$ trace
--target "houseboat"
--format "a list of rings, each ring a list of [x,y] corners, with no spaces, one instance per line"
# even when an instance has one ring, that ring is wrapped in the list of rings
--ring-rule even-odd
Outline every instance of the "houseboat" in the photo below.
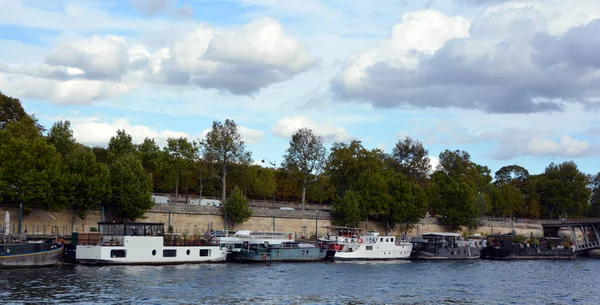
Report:
[[[265,231],[238,230],[232,234],[213,234],[217,236],[213,238],[218,242],[220,246],[225,247],[231,252],[234,249],[239,249],[243,247],[244,243],[249,244],[260,244],[265,243],[271,245],[281,245],[282,243],[295,241],[294,234],[285,232]]]
[[[63,250],[62,245],[58,243],[56,239],[45,239],[32,241],[28,240],[25,233],[10,234],[10,215],[6,211],[5,219],[5,223],[0,233],[0,268],[30,267],[49,266],[56,265],[60,258]]]
[[[287,241],[277,244],[269,244],[268,242],[244,241],[241,247],[232,249],[228,256],[228,261],[239,262],[297,262],[320,261],[324,260],[327,250],[312,244],[301,243],[293,241]]]
[[[372,231],[362,234],[358,228],[338,227],[328,226],[326,228],[335,230],[333,234],[329,233],[325,236],[319,239],[322,246],[327,248],[326,259],[333,260],[386,260],[409,259],[413,248],[413,244],[406,240],[395,236],[380,236],[378,232]]]
[[[486,259],[496,259],[500,260],[519,259],[565,259],[574,258],[578,255],[569,244],[563,238],[551,237],[543,237],[536,240],[534,244],[515,242],[515,235],[511,233],[506,234],[490,235],[489,234],[486,247],[481,250],[481,258]]]
[[[461,239],[461,235],[457,233],[452,233],[441,232],[437,233],[423,233],[420,238],[413,238],[411,241],[413,248],[411,256],[412,259],[423,259],[427,260],[450,259],[454,260],[465,259],[478,259],[480,255],[479,243],[475,242],[467,241]]]
[[[224,262],[227,255],[227,250],[216,243],[211,239],[204,236],[165,235],[164,223],[152,223],[134,222],[128,223],[100,222],[98,226],[99,233],[89,238],[76,240],[75,261],[82,264],[176,264],[197,263]]]

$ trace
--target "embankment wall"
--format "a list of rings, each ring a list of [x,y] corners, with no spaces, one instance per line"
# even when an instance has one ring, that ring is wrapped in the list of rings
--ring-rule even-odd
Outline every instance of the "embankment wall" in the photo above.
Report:
[[[316,210],[310,211],[289,211],[259,207],[252,207],[253,215],[246,223],[229,225],[229,229],[242,230],[269,231],[273,230],[293,233],[298,237],[305,236],[324,235],[328,230],[322,226],[332,226],[332,218],[330,213]],[[212,207],[175,204],[173,205],[157,205],[145,214],[145,219],[138,221],[170,223],[176,233],[198,234],[213,229],[224,229],[223,209]],[[67,210],[60,213],[49,212],[34,208],[29,214],[23,216],[22,225],[22,230],[30,234],[58,234],[67,236],[72,232],[84,232],[95,226],[101,219],[101,211],[90,211],[84,220],[73,216],[73,211]],[[541,224],[533,223],[502,221],[483,221],[483,225],[471,233],[480,233],[484,235],[492,233],[507,233],[514,230],[519,234],[541,236],[543,233]],[[441,232],[449,231],[434,218],[427,217],[407,232],[407,236],[414,236],[427,232]],[[0,223],[4,223],[5,212],[9,211],[11,218],[10,223],[11,231],[15,233],[18,225],[19,206],[0,206]],[[360,227],[369,230],[377,230],[383,235],[386,231],[385,223],[375,222],[362,222]],[[399,231],[390,231],[390,234],[399,235],[404,233]],[[107,212],[105,220],[113,220]]]

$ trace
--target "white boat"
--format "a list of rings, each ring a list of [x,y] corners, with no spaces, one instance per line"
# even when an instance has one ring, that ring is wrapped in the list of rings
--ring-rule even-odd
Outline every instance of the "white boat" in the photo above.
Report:
[[[84,238],[79,238],[77,242],[75,257],[76,262],[84,264],[176,264],[195,263],[224,262],[227,255],[227,249],[201,236],[189,236],[164,235],[164,223],[139,223],[98,223],[99,234],[89,234]]]
[[[229,236],[221,236],[215,238],[222,247],[227,247],[230,251],[236,251],[248,244],[255,244],[259,243],[267,245],[280,245],[283,243],[296,241],[295,240],[293,233],[268,231],[260,231],[240,230]]]
[[[333,235],[328,233],[327,235],[319,239],[322,245],[327,247],[328,250],[326,258],[337,260],[387,260],[406,259],[410,258],[413,246],[410,242],[395,236],[380,236],[378,232],[370,231],[366,234],[360,234],[359,228],[335,227],[329,226],[326,228],[332,228],[337,230]]]

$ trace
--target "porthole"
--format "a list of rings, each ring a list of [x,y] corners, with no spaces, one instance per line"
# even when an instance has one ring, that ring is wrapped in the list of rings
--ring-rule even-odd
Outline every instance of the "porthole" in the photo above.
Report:
[[[186,254],[187,255],[189,256],[190,255],[190,251],[191,250],[187,249]]]
[[[157,252],[156,250],[152,250],[152,255],[155,256]]]

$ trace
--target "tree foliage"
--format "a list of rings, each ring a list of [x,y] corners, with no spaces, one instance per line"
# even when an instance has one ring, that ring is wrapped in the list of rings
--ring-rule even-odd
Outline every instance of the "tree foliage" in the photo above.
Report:
[[[323,143],[323,138],[314,134],[311,129],[306,128],[302,128],[293,134],[289,143],[289,147],[283,157],[284,159],[282,166],[287,169],[301,174],[302,198],[301,202],[303,211],[305,209],[306,191],[308,184],[317,181],[324,170],[326,165],[326,155],[327,151]]]
[[[239,187],[235,186],[232,191],[230,198],[224,203],[223,207],[224,211],[227,216],[227,219],[231,220],[234,223],[241,224],[246,221],[252,216],[252,212],[249,205],[248,199],[243,195],[242,191]]]
[[[589,178],[591,191],[592,193],[590,201],[590,216],[596,217],[600,217],[600,172],[595,175],[590,176]]]
[[[554,218],[559,219],[566,216],[569,213],[577,215],[581,215],[587,208],[591,193],[588,187],[588,176],[579,171],[576,164],[571,161],[558,164],[551,163],[537,181],[536,186],[540,201],[544,208],[544,212],[548,219]]]
[[[414,140],[410,137],[407,137],[403,140],[399,140],[394,147],[391,155],[392,165],[399,171],[411,180],[422,182],[427,178],[431,170],[430,159],[429,161],[428,152],[420,141]]]
[[[232,120],[226,119],[224,123],[214,121],[211,129],[207,134],[205,140],[201,143],[203,148],[202,153],[206,162],[213,164],[220,170],[222,185],[222,192],[221,196],[223,201],[226,201],[226,180],[229,169],[232,164],[242,164],[249,165],[252,161],[251,156],[251,152],[247,151],[245,144],[239,132],[239,126]]]
[[[151,208],[154,204],[151,200],[151,196],[152,186],[150,177],[145,171],[140,161],[135,154],[125,154],[120,156],[111,163],[109,167],[110,173],[110,183],[112,186],[112,191],[108,207],[118,218],[133,220],[144,217],[145,212]]]

